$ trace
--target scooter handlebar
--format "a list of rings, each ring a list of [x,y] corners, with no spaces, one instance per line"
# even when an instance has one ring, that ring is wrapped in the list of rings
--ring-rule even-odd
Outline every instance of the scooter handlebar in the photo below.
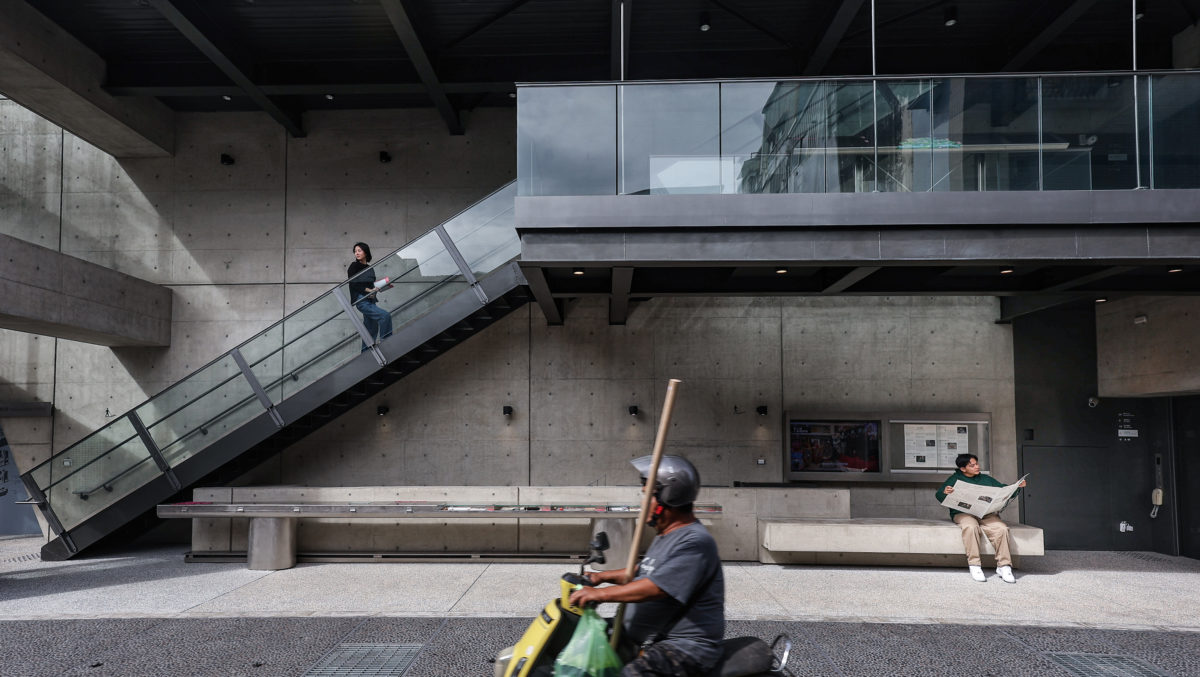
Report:
[[[562,575],[562,579],[568,583],[574,585],[592,586],[594,585],[588,577],[569,572]]]

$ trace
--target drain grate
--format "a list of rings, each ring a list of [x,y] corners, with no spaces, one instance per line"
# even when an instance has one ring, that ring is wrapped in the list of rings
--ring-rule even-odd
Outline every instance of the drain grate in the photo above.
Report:
[[[40,554],[35,552],[36,553],[29,553],[0,560],[0,564],[16,563],[21,562],[36,561],[40,561]]]
[[[303,677],[399,677],[405,673],[423,646],[418,644],[343,643],[324,657],[321,661],[306,672]]]
[[[1106,654],[1061,652],[1048,652],[1043,655],[1069,672],[1080,677],[1171,677],[1171,675],[1139,659],[1127,656]]]

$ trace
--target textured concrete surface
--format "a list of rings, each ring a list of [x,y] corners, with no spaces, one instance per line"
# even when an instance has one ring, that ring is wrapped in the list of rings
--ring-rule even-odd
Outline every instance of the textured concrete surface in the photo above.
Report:
[[[490,657],[518,638],[532,617],[555,593],[564,565],[451,563],[315,564],[278,572],[249,572],[241,564],[186,564],[178,547],[124,550],[78,561],[43,563],[35,556],[40,538],[0,538],[0,674],[13,677],[56,675],[300,675],[342,643],[422,644],[406,676],[491,675]],[[963,567],[940,569],[750,565],[726,565],[728,636],[753,635],[769,640],[784,631],[797,643],[790,664],[793,675],[1070,675],[1049,658],[1050,651],[1133,658],[1164,675],[1200,675],[1200,561],[1148,553],[1052,551],[1008,585],[993,577],[982,585],[971,580]]]
[[[1200,304],[1193,297],[1135,297],[1098,305],[1096,309],[1097,337],[1098,395],[1102,397],[1143,397],[1200,390],[1200,375],[1189,368],[1195,362],[1191,354],[1194,344],[1191,339],[1200,328]]]

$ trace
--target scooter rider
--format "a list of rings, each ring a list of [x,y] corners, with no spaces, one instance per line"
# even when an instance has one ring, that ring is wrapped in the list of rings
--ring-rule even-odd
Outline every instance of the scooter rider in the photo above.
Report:
[[[625,621],[625,638],[642,647],[641,653],[623,668],[622,677],[652,676],[703,676],[714,667],[722,655],[721,642],[724,635],[724,581],[716,542],[693,514],[693,505],[699,491],[700,479],[696,468],[683,457],[667,455],[661,458],[650,505],[651,516],[646,523],[656,529],[657,535],[644,556],[632,581],[628,580],[624,569],[587,574],[593,584],[612,583],[609,587],[585,587],[571,594],[570,603],[580,606],[590,603],[630,602]],[[650,455],[632,461],[645,483],[651,462]]]

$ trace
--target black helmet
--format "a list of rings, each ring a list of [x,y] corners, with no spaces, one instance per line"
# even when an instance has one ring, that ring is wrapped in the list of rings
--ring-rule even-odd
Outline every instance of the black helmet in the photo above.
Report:
[[[696,500],[700,486],[699,473],[693,464],[681,456],[663,455],[660,461],[656,477],[656,485],[654,494],[662,505],[674,508],[690,505]],[[638,470],[643,482],[646,480],[652,461],[652,456],[644,456],[631,460],[632,465]]]

